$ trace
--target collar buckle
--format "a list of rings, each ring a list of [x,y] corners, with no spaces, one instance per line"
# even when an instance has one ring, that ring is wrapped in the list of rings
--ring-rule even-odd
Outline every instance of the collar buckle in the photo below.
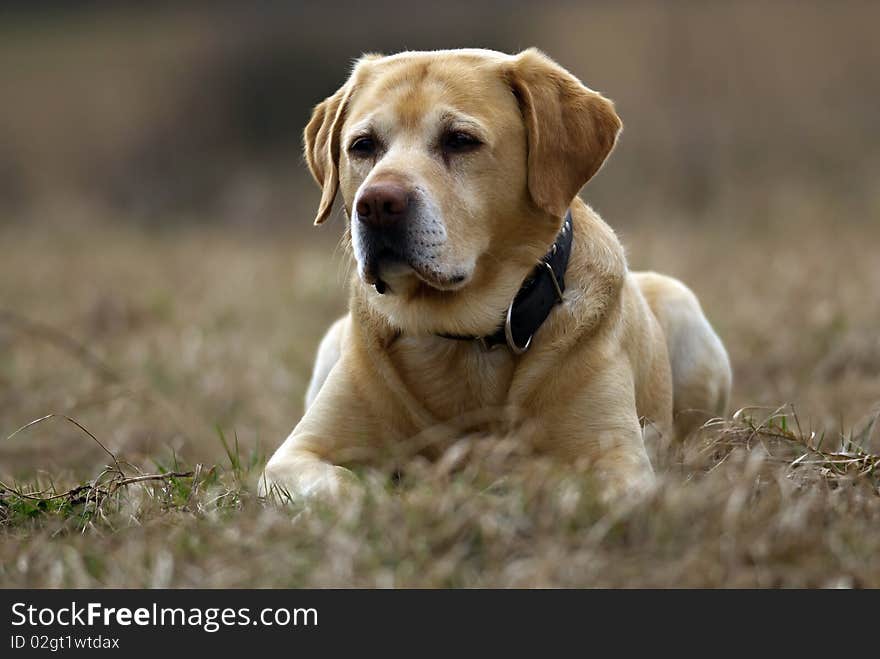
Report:
[[[514,301],[511,302],[508,308],[504,325],[504,332],[507,345],[512,352],[517,355],[521,355],[529,350],[534,333],[530,335],[523,346],[518,346],[515,341],[512,331],[511,323]],[[563,293],[555,273],[549,262],[542,260],[539,264],[547,271],[556,293],[558,303],[564,303]],[[485,337],[480,337],[481,346],[486,350]],[[553,250],[555,254],[556,245],[554,243]]]
[[[512,312],[514,301],[511,302],[508,308],[504,325],[504,331],[507,347],[516,355],[521,355],[528,351],[532,342],[533,334],[530,334],[524,346],[521,347],[516,344],[512,333],[511,322]]]
[[[564,285],[559,282],[564,280],[564,274],[567,267],[572,244],[573,230],[570,208],[566,213],[561,230],[547,255],[537,263],[532,275],[522,286],[507,308],[503,325],[492,334],[479,337],[439,334],[446,338],[460,340],[475,340],[484,352],[491,351],[506,345],[514,355],[522,355],[529,350],[534,334],[546,319],[555,305],[564,303]],[[517,327],[530,333],[523,346],[516,343],[512,327],[515,304],[517,308]],[[560,273],[557,278],[557,269]]]
[[[564,302],[563,296],[563,292],[559,284],[558,280],[554,271],[551,265],[546,261],[542,261],[541,263],[547,271],[549,273],[550,279],[555,289],[557,295],[557,299],[560,304]],[[555,249],[555,243],[554,246]]]

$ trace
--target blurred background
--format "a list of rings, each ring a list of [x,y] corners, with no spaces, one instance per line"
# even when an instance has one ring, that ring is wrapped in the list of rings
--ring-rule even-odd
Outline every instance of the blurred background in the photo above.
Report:
[[[343,230],[340,215],[320,230],[310,227],[319,194],[302,161],[300,135],[313,106],[342,84],[352,61],[362,53],[478,46],[511,52],[537,45],[589,85],[615,100],[626,129],[614,156],[582,194],[620,234],[634,267],[671,272],[693,286],[732,353],[736,385],[734,406],[795,403],[808,422],[835,431],[864,427],[880,402],[878,316],[880,213],[880,86],[879,3],[855,0],[752,2],[477,2],[409,3],[253,2],[247,3],[7,2],[0,13],[0,436],[50,411],[73,414],[125,455],[153,455],[170,447],[192,459],[217,459],[214,425],[237,431],[243,444],[269,453],[297,420],[315,346],[325,326],[345,309],[344,255],[333,248]],[[0,449],[0,473],[81,465],[88,470],[105,458],[71,428],[43,424]]]
[[[569,3],[449,2],[428,4],[296,2],[192,3],[80,2],[6,2],[0,21],[0,74],[4,83],[0,127],[0,201],[5,218],[35,220],[59,202],[93,205],[125,219],[157,224],[184,216],[204,222],[254,225],[303,224],[300,207],[313,205],[317,195],[301,164],[300,135],[312,107],[343,83],[352,60],[363,52],[479,46],[511,52],[536,44],[587,83],[616,100],[627,129],[613,162],[590,189],[590,199],[600,207],[613,200],[616,221],[624,221],[655,202],[681,209],[698,219],[721,200],[736,197],[736,212],[761,212],[790,196],[821,189],[840,210],[840,219],[855,219],[877,205],[880,143],[875,137],[880,99],[876,27],[880,22],[880,6],[872,2],[573,2]]]

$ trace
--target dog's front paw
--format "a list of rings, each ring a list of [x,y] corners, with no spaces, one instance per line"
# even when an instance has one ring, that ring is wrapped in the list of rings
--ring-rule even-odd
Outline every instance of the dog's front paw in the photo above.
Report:
[[[629,472],[610,474],[603,474],[604,478],[599,479],[603,486],[600,497],[601,502],[607,506],[614,506],[622,503],[629,504],[648,495],[655,489],[656,479],[653,472],[646,471],[640,472]]]
[[[310,501],[335,502],[351,499],[359,488],[359,481],[351,471],[343,467],[315,460],[277,464],[272,461],[268,464],[260,481],[259,492],[261,496],[278,499],[283,502],[306,500]]]
[[[605,505],[632,502],[641,498],[654,490],[656,483],[656,479],[652,468],[647,458],[637,454],[624,454],[623,455],[609,456],[599,461],[596,475],[600,486],[600,499]]]

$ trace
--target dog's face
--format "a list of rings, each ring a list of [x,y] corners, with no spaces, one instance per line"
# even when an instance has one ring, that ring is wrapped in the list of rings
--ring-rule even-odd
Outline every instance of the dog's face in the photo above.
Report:
[[[342,191],[359,278],[369,290],[369,303],[399,328],[412,333],[439,332],[482,334],[494,331],[501,314],[527,274],[553,241],[568,205],[586,181],[599,169],[615,142],[621,124],[610,102],[587,88],[551,60],[532,49],[514,57],[482,49],[401,54],[388,57],[366,56],[359,61],[346,85],[317,107],[304,135],[309,168],[324,189],[316,223],[326,220],[338,189]]]

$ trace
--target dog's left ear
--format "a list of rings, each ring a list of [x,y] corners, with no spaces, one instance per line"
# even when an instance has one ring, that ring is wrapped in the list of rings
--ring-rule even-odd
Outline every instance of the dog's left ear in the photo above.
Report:
[[[581,188],[600,168],[614,147],[622,125],[611,101],[584,86],[579,80],[537,49],[527,49],[514,58],[505,68],[505,74],[519,103],[527,131],[528,147],[528,186],[531,197],[535,204],[556,217],[562,217]]]

